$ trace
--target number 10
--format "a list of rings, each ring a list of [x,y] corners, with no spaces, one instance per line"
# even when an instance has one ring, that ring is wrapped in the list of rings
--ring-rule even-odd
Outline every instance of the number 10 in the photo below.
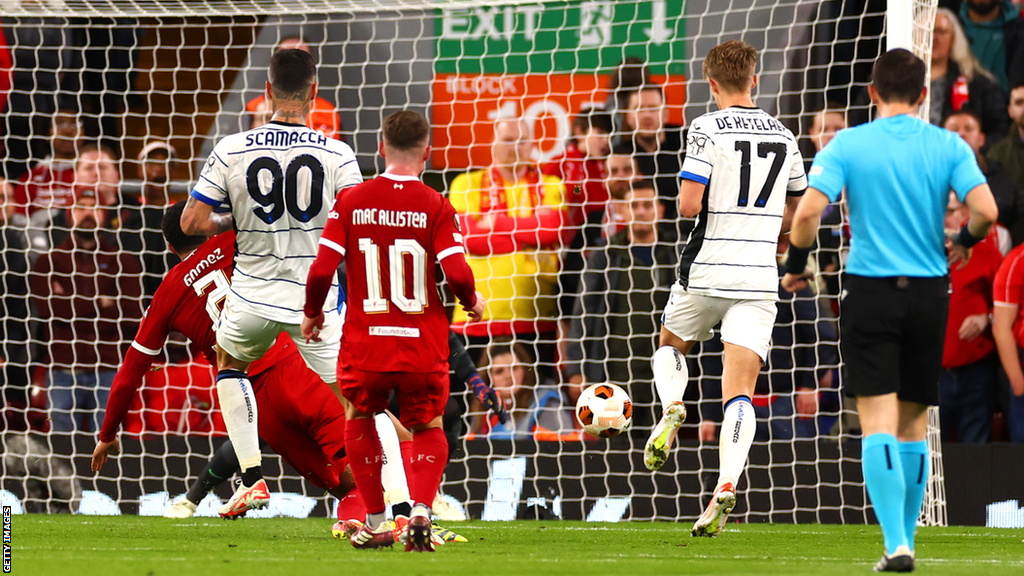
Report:
[[[426,281],[426,250],[414,239],[397,239],[388,251],[388,261],[390,281],[390,301],[394,303],[400,311],[408,313],[421,313],[427,304]],[[359,249],[364,255],[366,269],[367,291],[367,298],[362,301],[364,313],[378,313],[387,312],[389,305],[388,300],[383,297],[382,278],[380,271],[380,249],[370,238],[360,238],[358,242]],[[406,289],[405,255],[411,256],[412,266],[412,298],[408,297]]]

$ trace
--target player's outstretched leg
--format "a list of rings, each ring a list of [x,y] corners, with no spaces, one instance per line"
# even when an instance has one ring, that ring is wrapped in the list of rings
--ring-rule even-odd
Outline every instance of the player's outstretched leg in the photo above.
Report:
[[[242,481],[229,501],[219,509],[222,518],[234,519],[243,515],[249,510],[263,508],[270,503],[269,489],[261,473],[261,455],[257,425],[258,414],[257,403],[247,374],[241,370],[224,369],[219,372],[217,378],[217,388],[222,414],[242,472]]]
[[[651,471],[659,470],[667,462],[671,448],[678,431],[686,417],[686,410],[682,400],[688,379],[688,371],[685,358],[675,346],[661,346],[655,353],[652,359],[652,365],[656,388],[663,407],[663,415],[646,444],[644,451],[644,464]]]
[[[391,415],[385,411],[374,415],[374,420],[380,441],[383,458],[383,463],[381,471],[381,481],[384,492],[385,503],[391,506],[394,519],[394,536],[396,542],[405,542],[405,535],[412,507],[411,497],[406,470],[407,463],[402,450],[399,434]],[[409,433],[403,430],[406,435]]]
[[[164,511],[163,516],[167,518],[191,518],[197,510],[198,505],[208,493],[235,474],[239,469],[237,456],[230,439],[221,445],[184,496],[176,501]]]

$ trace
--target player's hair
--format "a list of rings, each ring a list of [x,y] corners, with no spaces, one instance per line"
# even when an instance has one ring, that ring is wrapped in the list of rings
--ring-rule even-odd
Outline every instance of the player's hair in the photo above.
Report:
[[[177,253],[183,255],[203,244],[207,238],[200,235],[189,235],[184,232],[180,224],[181,216],[187,202],[178,202],[169,206],[165,209],[161,223],[162,232],[165,239]]]
[[[709,51],[702,64],[702,72],[705,79],[714,79],[725,91],[733,93],[743,92],[750,89],[753,83],[757,64],[757,50],[748,43],[738,40],[731,40],[716,46]]]
[[[303,50],[295,49],[283,49],[275,52],[271,57],[268,77],[271,84],[272,95],[275,99],[296,100],[303,100],[307,98],[309,90],[316,79],[316,66],[312,56]]]
[[[643,178],[632,183],[630,189],[634,191],[642,189],[647,189],[657,191],[655,183],[653,179],[649,178]]]
[[[874,66],[872,84],[876,89],[881,100],[887,103],[897,103],[916,104],[924,87],[926,72],[926,65],[922,60],[906,49],[898,48],[889,51],[879,57]]]
[[[384,121],[382,131],[384,141],[386,146],[401,152],[416,150],[424,147],[429,143],[430,123],[420,114],[414,111],[404,110],[389,115]]]
[[[613,127],[612,115],[602,108],[595,108],[593,107],[582,110],[574,117],[572,127],[580,132],[585,133],[592,128],[611,134]]]

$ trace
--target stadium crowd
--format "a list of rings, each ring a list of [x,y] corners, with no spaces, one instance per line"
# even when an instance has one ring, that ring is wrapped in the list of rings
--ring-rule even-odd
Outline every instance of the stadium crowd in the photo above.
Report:
[[[666,93],[648,74],[643,61],[632,56],[610,75],[606,102],[577,111],[564,154],[542,165],[533,160],[532,128],[519,118],[498,117],[491,146],[492,165],[457,175],[445,191],[458,214],[469,262],[487,304],[483,322],[468,324],[461,308],[454,309],[452,329],[463,338],[484,379],[501,394],[511,418],[502,424],[471,399],[468,433],[495,438],[580,439],[571,407],[585,383],[614,382],[628,390],[637,409],[633,420],[637,438],[645,438],[659,417],[650,363],[670,286],[675,280],[679,249],[692,229],[692,220],[678,217],[678,175],[685,151],[686,127],[668,123]],[[176,260],[159,232],[163,208],[176,200],[172,188],[180,156],[168,140],[152,137],[133,160],[141,186],[137,195],[122,183],[123,165],[108,136],[117,132],[81,122],[94,103],[64,103],[56,110],[19,101],[14,90],[5,110],[31,121],[6,123],[7,134],[34,135],[47,117],[48,150],[21,150],[28,163],[7,162],[0,211],[3,319],[0,349],[7,428],[95,432],[101,422],[111,380],[155,290]],[[953,288],[941,384],[943,440],[965,442],[1024,441],[1024,309],[1024,246],[1024,19],[1018,6],[1010,1],[967,0],[956,10],[939,10],[933,38],[930,121],[958,133],[974,150],[1000,207],[999,222],[966,266],[950,271]],[[759,413],[758,439],[791,439],[835,432],[842,403],[836,325],[842,266],[850,240],[841,200],[826,211],[818,238],[815,286],[794,295],[781,291],[773,349],[752,400]],[[132,432],[224,432],[213,407],[211,368],[182,341],[165,350],[166,368],[151,374],[140,406],[147,408],[125,427]],[[691,414],[683,435],[711,442],[720,421],[721,340],[705,342],[690,371],[700,383],[688,392],[702,407]],[[810,118],[804,144],[821,151],[838,130],[871,118],[865,91],[846,102],[825,102]],[[341,138],[340,118],[322,97],[308,122],[333,137]],[[12,83],[26,82],[29,53],[46,57],[47,51],[14,50]],[[945,226],[955,230],[966,220],[966,208],[952,196]],[[246,106],[254,127],[264,122],[263,101],[256,97]]]

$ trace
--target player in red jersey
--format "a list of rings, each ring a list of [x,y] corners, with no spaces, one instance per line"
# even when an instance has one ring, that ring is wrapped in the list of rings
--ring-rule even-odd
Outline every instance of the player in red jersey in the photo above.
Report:
[[[436,286],[436,263],[440,263],[451,288],[472,319],[480,319],[484,305],[466,260],[456,212],[447,199],[418,180],[430,155],[428,121],[416,112],[404,111],[390,115],[384,122],[381,152],[387,166],[383,175],[339,194],[320,240],[318,252],[307,281],[302,336],[317,340],[323,316],[321,309],[337,266],[346,258],[349,306],[338,362],[338,383],[347,402],[347,447],[355,481],[368,511],[366,522],[350,539],[356,548],[373,548],[390,545],[384,523],[384,500],[380,487],[381,451],[373,435],[372,415],[385,409],[391,392],[395,391],[402,423],[414,433],[409,463],[411,496],[416,503],[409,521],[406,551],[432,551],[430,509],[447,461],[448,446],[440,424],[448,395],[448,320]]]

